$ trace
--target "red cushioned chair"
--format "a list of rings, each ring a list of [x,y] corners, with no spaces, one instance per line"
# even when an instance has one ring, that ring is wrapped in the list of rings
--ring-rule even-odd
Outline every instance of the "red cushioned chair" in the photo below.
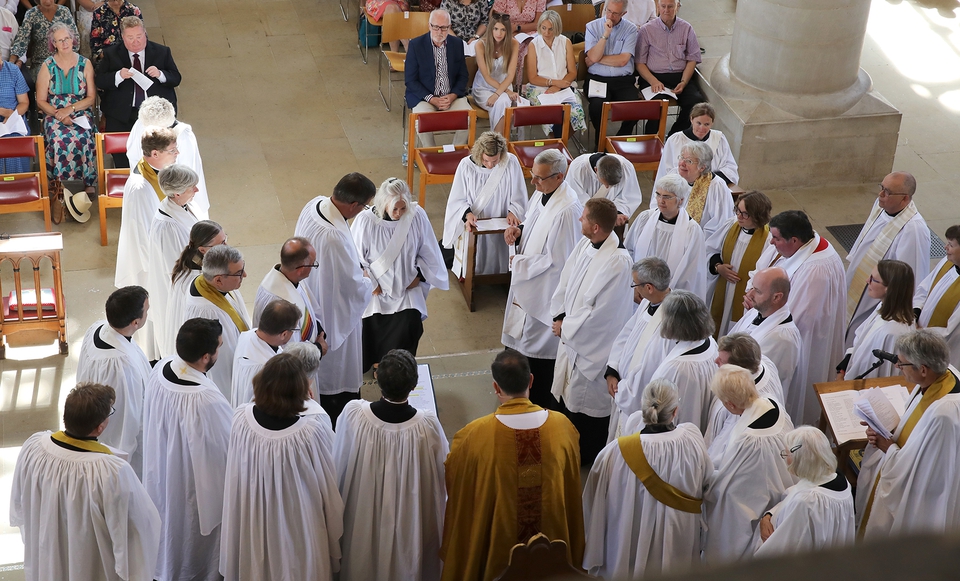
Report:
[[[572,161],[572,157],[567,148],[569,136],[571,113],[571,104],[566,104],[556,105],[528,106],[524,107],[510,107],[505,110],[504,123],[504,133],[510,136],[513,128],[543,125],[555,125],[559,124],[563,127],[561,137],[514,141],[507,139],[508,151],[516,155],[523,171],[524,177],[529,179],[535,158],[539,153],[548,149],[556,149],[561,151],[567,159],[568,163]]]
[[[472,110],[464,110],[411,113],[408,126],[408,152],[407,183],[413,191],[414,164],[420,170],[419,195],[419,206],[423,206],[425,202],[425,189],[428,184],[452,183],[455,172],[461,160],[469,155],[476,136],[476,112]],[[468,130],[467,145],[458,145],[451,151],[445,151],[444,146],[424,147],[416,147],[416,133],[460,131]]]
[[[126,153],[126,145],[129,133],[123,132],[115,133],[96,133],[96,151],[99,189],[98,204],[101,242],[101,246],[107,246],[106,209],[111,208],[121,208],[123,204],[123,191],[130,172],[130,168],[122,168],[116,169],[104,167],[104,159],[107,154],[121,154]]]
[[[621,155],[633,164],[637,172],[658,170],[665,139],[666,124],[669,104],[668,100],[637,101],[607,102],[603,104],[601,124],[599,130],[600,150]],[[659,128],[657,134],[624,136],[606,136],[608,122],[628,121],[646,121],[648,120],[659,120]],[[638,123],[638,127],[643,127],[643,123]]]
[[[30,212],[43,212],[45,231],[52,231],[50,205],[48,197],[48,182],[45,158],[45,147],[43,137],[39,136],[8,137],[0,139],[0,158],[36,158],[38,163],[38,172],[7,174],[0,175],[0,214]]]

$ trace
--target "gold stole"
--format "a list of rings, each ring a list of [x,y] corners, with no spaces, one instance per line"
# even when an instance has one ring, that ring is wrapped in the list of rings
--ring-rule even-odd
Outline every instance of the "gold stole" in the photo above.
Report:
[[[236,310],[230,303],[223,294],[207,281],[202,274],[197,276],[194,282],[195,287],[201,296],[228,314],[240,332],[244,332],[248,330],[247,324]]]
[[[951,284],[951,285],[943,295],[935,307],[932,316],[926,327],[946,327],[950,317],[960,301],[960,277]],[[935,277],[931,286],[931,291],[943,277],[951,268],[955,268],[953,264],[947,259]]]
[[[140,173],[152,186],[159,200],[164,201],[165,197],[158,183],[158,172],[143,159],[141,159],[137,165],[137,169]]]
[[[671,508],[684,512],[697,514],[701,513],[702,499],[693,498],[661,479],[649,464],[643,451],[640,434],[638,433],[633,435],[618,438],[618,444],[622,455],[627,465],[638,478],[654,499]]]
[[[731,321],[737,321],[743,316],[743,309],[742,298],[745,293],[748,278],[746,274],[755,267],[766,245],[766,239],[769,233],[769,226],[765,225],[762,229],[758,228],[753,233],[738,267],[740,275],[740,281],[736,282],[731,310]],[[727,280],[719,275],[711,306],[711,312],[716,328],[715,332],[719,332],[722,317],[724,308]],[[724,264],[730,264],[733,252],[740,230],[739,224],[735,222],[725,237],[721,252],[721,259]]]
[[[62,430],[51,435],[52,438],[57,441],[85,451],[113,455],[108,447],[94,440],[82,440],[71,437]]]
[[[687,202],[685,206],[691,218],[699,224],[701,221],[709,189],[713,176],[712,172],[707,172],[696,180],[692,186]]]

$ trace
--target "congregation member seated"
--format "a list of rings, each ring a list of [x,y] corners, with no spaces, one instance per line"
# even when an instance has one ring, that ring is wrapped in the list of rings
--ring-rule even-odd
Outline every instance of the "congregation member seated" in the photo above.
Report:
[[[5,60],[0,62],[0,122],[6,123],[15,113],[22,118],[26,113],[29,107],[29,89],[21,71],[18,67]],[[0,158],[0,173],[21,173],[30,172],[32,158]],[[13,120],[7,127],[13,131],[3,137],[23,136],[30,135],[30,127],[25,118],[19,123]]]
[[[597,197],[609,199],[616,204],[618,213],[616,223],[618,236],[623,240],[623,227],[642,202],[642,195],[634,165],[620,155],[600,152],[595,154],[585,153],[574,159],[569,168],[569,179],[580,196],[581,202],[585,203],[588,198]]]
[[[565,89],[576,89],[576,56],[573,52],[571,41],[562,34],[562,22],[558,13],[552,10],[547,10],[539,17],[537,29],[538,35],[530,42],[532,49],[527,54],[524,64],[529,82],[524,88],[524,96],[534,105],[540,105],[539,96],[545,93],[553,94]],[[586,127],[584,111],[575,92],[562,102],[571,104],[571,126],[574,131],[584,131]],[[544,132],[555,138],[561,137],[563,127],[558,124],[552,127],[544,126]]]
[[[721,131],[711,129],[716,119],[716,112],[713,106],[706,102],[702,102],[695,105],[690,112],[690,126],[682,131],[673,133],[666,141],[661,155],[661,159],[656,178],[657,179],[676,169],[678,165],[678,159],[684,146],[694,142],[703,142],[709,147],[713,155],[710,168],[713,174],[721,178],[727,185],[739,183],[738,166],[725,135]]]
[[[121,35],[120,22],[123,18],[130,17],[143,18],[139,8],[126,0],[106,0],[93,10],[90,33],[90,47],[94,63],[99,63],[103,56],[104,49],[121,42]]]
[[[258,326],[240,334],[234,355],[231,394],[231,406],[238,408],[254,399],[254,379],[268,361],[282,351],[296,331],[295,327],[300,320],[301,311],[293,304],[280,298],[268,304],[263,311]]]
[[[38,4],[27,10],[10,50],[9,62],[21,67],[26,66],[28,86],[36,83],[40,71],[45,68],[45,61],[55,53],[57,48],[48,39],[49,31],[53,24],[59,23],[65,25],[72,31],[74,40],[78,37],[75,21],[68,7],[57,4],[56,0],[39,0]],[[93,83],[90,88],[93,95]]]
[[[409,10],[409,2],[406,0],[365,0],[363,5],[365,11],[374,22],[381,22],[385,14],[394,13],[405,12]],[[401,41],[405,50],[408,48],[409,39],[403,39],[402,41],[395,40],[388,43],[391,51],[398,53]],[[423,6],[421,4],[421,10],[425,10]]]
[[[879,349],[888,353],[893,353],[898,338],[916,328],[915,315],[912,306],[914,291],[914,278],[912,269],[907,263],[896,260],[879,260],[868,280],[867,296],[880,301],[873,313],[864,321],[856,331],[853,346],[847,350],[844,358],[837,366],[837,380],[858,378],[879,361],[872,351]],[[899,374],[893,362],[884,359],[881,366],[864,377],[887,377]]]
[[[691,218],[701,226],[705,239],[708,240],[735,215],[732,195],[724,180],[710,171],[713,153],[707,145],[701,142],[692,142],[683,146],[679,155],[677,173],[687,182],[691,189],[685,207]],[[650,207],[654,207],[657,201],[651,198]]]
[[[487,0],[442,0],[440,8],[447,11],[451,19],[451,31],[453,35],[471,45],[483,37],[487,29],[490,7]]]
[[[209,249],[227,243],[227,235],[218,223],[208,220],[200,220],[191,228],[189,240],[174,264],[171,275],[171,292],[168,305],[169,323],[166,327],[167,335],[159,338],[159,345],[169,353],[175,352],[176,334],[185,320],[183,316],[186,299],[189,293],[189,288],[195,278],[201,272],[203,256]]]
[[[591,120],[595,131],[594,149],[598,149],[599,142],[604,136],[599,135],[603,103],[614,101],[632,101],[638,99],[635,75],[634,54],[637,38],[637,25],[632,21],[627,19],[627,0],[606,0],[601,17],[587,24],[586,29],[584,50],[586,50],[585,61],[588,69],[586,90],[588,94],[597,92],[603,96],[589,97],[589,107]],[[636,121],[623,121],[616,135],[632,135],[636,133]]]
[[[504,134],[503,119],[505,109],[517,103],[518,93],[512,89],[516,74],[519,52],[519,44],[513,37],[509,15],[493,12],[489,15],[492,23],[486,30],[480,42],[475,43],[475,53],[478,70],[472,88],[472,94],[476,105],[489,112],[490,127],[497,133]]]
[[[644,425],[640,431],[614,440],[601,451],[587,478],[583,493],[584,519],[586,538],[583,568],[605,579],[635,579],[645,575],[671,574],[685,571],[700,561],[702,492],[713,469],[701,433],[694,424],[677,422],[680,398],[676,385],[666,379],[656,379],[644,388],[639,412],[640,420],[630,424]]]
[[[957,282],[960,277],[960,225],[955,225],[946,229],[944,246],[946,255],[918,285],[913,302],[914,309],[917,315],[917,327],[932,330],[945,338],[950,349],[950,360],[960,362],[960,332],[957,327],[960,322],[960,295],[957,291],[960,286]]]
[[[841,548],[854,542],[854,506],[852,490],[845,477],[837,471],[837,457],[824,433],[814,427],[802,426],[785,434],[783,456],[790,473],[798,478],[798,482],[786,490],[782,500],[765,514],[759,522],[758,535],[761,543],[754,556],[768,557]]]
[[[546,0],[495,0],[492,8],[495,12],[508,15],[514,28],[513,33],[525,33],[529,35],[535,35],[538,30],[538,26],[541,16],[546,9]]]

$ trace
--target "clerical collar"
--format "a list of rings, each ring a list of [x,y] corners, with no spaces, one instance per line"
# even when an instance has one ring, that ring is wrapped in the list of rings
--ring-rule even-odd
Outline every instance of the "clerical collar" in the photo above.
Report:
[[[591,241],[591,246],[596,249],[599,250],[605,241],[604,239],[603,241],[602,241],[595,243]]]
[[[758,314],[752,322],[752,325],[759,325],[767,318],[763,316],[762,316],[758,311]]]
[[[755,233],[756,229],[749,229],[741,227],[741,232],[745,233],[743,234],[751,235],[751,236]]]
[[[281,270],[281,266],[280,264],[276,264],[273,269],[278,272],[286,279],[296,288],[298,288],[298,282],[291,281],[288,277],[285,276]]]
[[[884,213],[889,217],[893,218],[895,217],[905,209],[906,209],[906,205],[904,208],[897,212],[892,214],[891,213],[884,210]]]
[[[709,139],[710,135],[710,131],[709,130],[702,139],[696,136],[693,132],[692,127],[688,127],[687,129],[683,130],[683,134],[689,139],[693,141],[705,142]]]
[[[659,221],[669,224],[676,224],[679,214],[672,219],[667,219],[661,212],[659,216]]]
[[[645,426],[640,432],[642,434],[653,434],[666,433],[674,430],[675,428],[674,424],[671,423],[666,425],[660,424],[654,424]]]
[[[555,191],[548,194],[543,194],[541,200],[541,205],[545,207],[549,200],[555,192],[556,190]]]
[[[172,361],[168,361],[164,366],[162,370],[163,378],[171,383],[178,385],[195,387],[201,385],[198,383],[189,381],[180,378],[172,369]]]
[[[652,316],[654,315],[662,303],[657,303],[659,304],[650,304],[647,308],[647,313]]]
[[[76,436],[72,434],[65,430],[64,429],[64,434],[71,438],[78,440],[91,441],[98,441],[98,438],[94,436],[90,436],[84,437]]]

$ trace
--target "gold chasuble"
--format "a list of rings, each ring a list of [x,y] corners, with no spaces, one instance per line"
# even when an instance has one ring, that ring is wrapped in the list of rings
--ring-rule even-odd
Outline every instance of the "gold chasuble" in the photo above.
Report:
[[[165,199],[165,195],[163,194],[158,181],[158,172],[143,159],[141,159],[137,165],[137,169],[140,173],[152,186],[159,200],[162,201]]]
[[[241,333],[248,330],[247,325],[243,318],[221,292],[204,278],[202,274],[197,276],[194,282],[194,286],[201,296],[229,315],[231,319]]]
[[[749,241],[737,269],[741,280],[736,283],[731,306],[731,321],[739,321],[743,314],[743,297],[745,293],[748,279],[748,273],[757,267],[757,262],[766,246],[770,227],[766,225],[762,228],[756,228]],[[722,277],[718,277],[717,283],[711,305],[711,313],[716,329],[715,333],[719,332],[723,315],[727,288],[727,280]],[[723,264],[731,264],[732,256],[741,228],[735,221],[725,236],[721,251],[721,259]]]
[[[618,445],[625,462],[630,469],[638,478],[652,497],[662,504],[674,509],[684,512],[698,514],[702,512],[702,499],[692,497],[663,480],[648,463],[643,450],[640,432],[632,435],[618,438]]]
[[[515,430],[504,425],[492,414],[473,421],[456,434],[445,464],[446,474],[447,501],[441,550],[443,581],[489,581],[500,575],[507,566],[511,548],[540,532],[552,540],[562,540],[567,543],[570,562],[579,568],[583,560],[584,534],[580,479],[579,434],[562,414],[550,411],[547,421],[537,429]],[[543,411],[523,397],[502,404],[495,414],[510,415]]]

